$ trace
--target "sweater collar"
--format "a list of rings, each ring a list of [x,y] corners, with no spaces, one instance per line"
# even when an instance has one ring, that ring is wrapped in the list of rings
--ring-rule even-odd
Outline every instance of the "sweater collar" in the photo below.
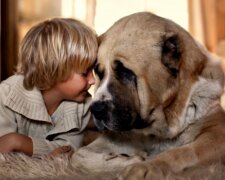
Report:
[[[47,111],[41,92],[35,87],[31,90],[26,90],[23,86],[23,76],[16,76],[18,77],[11,89],[4,103],[7,106],[11,109],[20,114],[21,114],[26,117],[33,120],[43,121],[51,123],[51,119]]]

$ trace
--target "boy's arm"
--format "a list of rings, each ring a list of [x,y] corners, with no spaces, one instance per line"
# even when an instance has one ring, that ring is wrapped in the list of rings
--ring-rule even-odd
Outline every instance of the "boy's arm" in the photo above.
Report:
[[[32,156],[38,156],[51,153],[49,154],[53,155],[56,154],[60,154],[61,150],[61,149],[58,147],[66,146],[70,146],[75,150],[79,148],[82,144],[83,135],[81,134],[76,134],[73,132],[68,132],[70,133],[62,134],[57,136],[51,141],[45,139],[33,138],[21,134],[15,133],[10,133],[0,137],[0,153],[19,152],[21,152],[27,155]],[[59,153],[57,149],[59,148]]]
[[[5,135],[1,137],[0,138],[0,151],[1,153],[16,152],[21,152],[30,156],[33,154],[33,146],[32,139],[29,137],[21,134],[15,133],[10,133]]]

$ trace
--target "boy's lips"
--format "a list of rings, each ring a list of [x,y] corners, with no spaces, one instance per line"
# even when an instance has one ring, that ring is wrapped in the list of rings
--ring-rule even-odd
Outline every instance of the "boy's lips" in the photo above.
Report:
[[[82,94],[86,96],[90,94],[88,91],[89,90],[84,90],[83,92],[82,90]]]

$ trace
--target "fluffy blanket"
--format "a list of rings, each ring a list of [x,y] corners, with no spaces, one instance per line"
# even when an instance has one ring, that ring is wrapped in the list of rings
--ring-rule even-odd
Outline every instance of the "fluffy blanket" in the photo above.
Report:
[[[6,154],[4,155],[0,154],[0,180],[15,179],[19,179],[23,180],[30,179],[39,179],[46,180],[52,179],[65,180],[69,179],[84,180],[107,180],[116,179],[119,172],[108,172],[96,173],[85,170],[85,168],[76,168],[76,162],[71,161],[67,156],[59,156],[54,158],[50,158],[44,157],[39,159],[35,158],[31,158],[23,154],[15,153],[10,154]],[[208,164],[203,167],[199,168],[194,168],[185,170],[182,174],[168,174],[166,179],[169,180],[202,180],[225,180],[225,159],[224,161],[212,164]],[[164,179],[162,175],[159,174],[157,180]]]

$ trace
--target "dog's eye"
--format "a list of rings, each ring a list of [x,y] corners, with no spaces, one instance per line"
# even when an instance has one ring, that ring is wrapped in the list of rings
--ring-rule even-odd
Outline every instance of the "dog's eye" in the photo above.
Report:
[[[131,82],[135,83],[136,86],[136,77],[134,73],[129,69],[125,67],[124,66],[119,60],[116,60],[115,63],[115,71],[114,69],[117,78],[125,83],[130,82]]]
[[[100,65],[102,64],[96,64],[94,68],[94,73],[98,76],[100,80],[102,80],[104,76],[104,68]]]

